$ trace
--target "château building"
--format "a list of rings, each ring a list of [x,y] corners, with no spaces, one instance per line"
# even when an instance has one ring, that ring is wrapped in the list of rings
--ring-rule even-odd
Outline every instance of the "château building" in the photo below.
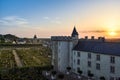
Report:
[[[94,75],[95,80],[99,80],[101,76],[102,77],[105,77],[105,80],[120,80],[120,43],[108,42],[106,42],[104,37],[100,37],[97,39],[95,39],[93,35],[90,40],[87,36],[83,39],[79,39],[79,35],[75,27],[74,28],[72,33],[71,36],[51,36],[52,52],[52,65],[54,65],[54,68],[59,71],[65,73],[66,71],[66,67],[71,67],[71,72],[78,74],[77,71],[80,70],[82,71],[84,76],[88,76],[88,72],[89,73],[95,74]]]

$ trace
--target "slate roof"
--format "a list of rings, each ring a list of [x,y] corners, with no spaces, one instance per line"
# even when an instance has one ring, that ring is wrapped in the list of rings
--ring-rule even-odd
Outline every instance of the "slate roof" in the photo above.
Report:
[[[105,54],[109,55],[113,55],[120,56],[120,43],[108,42],[97,42],[91,41],[93,42],[89,41],[79,41],[77,45],[73,48],[73,50],[82,51],[91,52]]]
[[[75,26],[72,33],[72,37],[75,37],[75,35],[78,35],[78,31],[77,33]]]

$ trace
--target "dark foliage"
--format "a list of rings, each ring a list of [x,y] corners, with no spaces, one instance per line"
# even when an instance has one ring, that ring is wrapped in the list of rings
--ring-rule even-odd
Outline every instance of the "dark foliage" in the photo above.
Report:
[[[81,75],[83,72],[80,70],[78,70],[79,75]]]
[[[0,70],[1,75],[1,79],[12,80],[48,80],[42,75],[42,71],[48,68],[48,66],[44,67],[29,67],[19,68],[15,68],[4,70]]]
[[[64,74],[58,74],[58,78],[60,79],[64,79]]]
[[[102,76],[101,75],[100,80],[105,80],[105,78],[106,77]]]
[[[69,67],[65,68],[69,71],[71,70],[71,67]]]
[[[57,74],[57,72],[56,71],[52,71],[52,74],[53,76]]]
[[[91,73],[88,73],[89,78],[90,77],[93,77],[95,75]]]

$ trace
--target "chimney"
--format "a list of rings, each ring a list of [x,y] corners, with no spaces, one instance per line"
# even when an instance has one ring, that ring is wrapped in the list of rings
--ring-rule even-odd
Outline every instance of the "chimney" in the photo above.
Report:
[[[94,40],[94,36],[91,36],[91,39]]]
[[[98,41],[99,40],[103,42],[105,41],[105,37],[98,37]]]
[[[86,41],[88,38],[88,36],[85,36]]]
[[[102,37],[98,37],[98,40],[102,39],[100,38]]]
[[[102,42],[105,42],[105,37],[103,37],[101,38]]]

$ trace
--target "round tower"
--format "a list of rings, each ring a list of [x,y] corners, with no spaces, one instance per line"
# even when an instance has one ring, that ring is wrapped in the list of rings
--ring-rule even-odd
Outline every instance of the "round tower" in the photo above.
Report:
[[[73,31],[71,35],[73,42],[72,40],[73,44],[73,47],[77,44],[79,39],[79,35],[75,27],[75,25]]]

